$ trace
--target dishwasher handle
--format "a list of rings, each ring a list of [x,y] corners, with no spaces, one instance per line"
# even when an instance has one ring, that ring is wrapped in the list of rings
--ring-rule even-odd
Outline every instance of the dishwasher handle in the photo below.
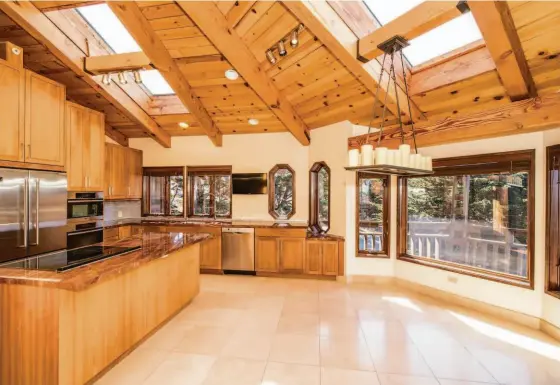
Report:
[[[223,228],[221,233],[238,234],[254,234],[254,229],[252,228]]]

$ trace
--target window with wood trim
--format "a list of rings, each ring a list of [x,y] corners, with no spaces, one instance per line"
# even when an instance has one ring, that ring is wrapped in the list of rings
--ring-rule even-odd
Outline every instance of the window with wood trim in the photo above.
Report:
[[[389,257],[389,226],[390,204],[390,177],[384,176],[377,176],[365,173],[357,173],[356,200],[357,204],[356,213],[356,255],[360,257]]]
[[[434,176],[401,178],[401,200],[399,217],[399,237],[400,259],[524,287],[533,287],[534,191],[534,150],[441,159],[434,161]]]
[[[189,186],[189,203],[188,216],[193,217],[204,217],[231,218],[232,209],[231,202],[232,193],[231,166],[214,166],[200,167],[187,167]]]
[[[545,280],[547,293],[560,297],[560,145],[547,147],[547,195],[546,244],[546,268],[545,266],[546,275]]]
[[[276,219],[290,219],[295,213],[295,172],[288,164],[278,164],[271,169],[269,173],[269,214]]]
[[[310,206],[309,223],[310,227],[314,232],[321,233],[326,233],[330,227],[330,169],[326,164],[327,163],[321,161],[322,162],[317,162],[310,168]]]
[[[145,167],[143,170],[143,189],[142,216],[153,216],[157,215],[168,216],[184,216],[184,167]]]

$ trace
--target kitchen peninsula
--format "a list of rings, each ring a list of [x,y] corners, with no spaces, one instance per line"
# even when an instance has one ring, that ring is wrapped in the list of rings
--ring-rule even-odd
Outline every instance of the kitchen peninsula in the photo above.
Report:
[[[64,272],[4,267],[0,268],[0,383],[14,385],[70,385],[87,383],[129,351],[167,320],[189,303],[199,293],[199,267],[200,249],[213,235],[203,233],[189,234],[178,232],[144,232],[116,242],[105,242],[104,244],[130,247],[141,246],[140,250],[107,259]]]

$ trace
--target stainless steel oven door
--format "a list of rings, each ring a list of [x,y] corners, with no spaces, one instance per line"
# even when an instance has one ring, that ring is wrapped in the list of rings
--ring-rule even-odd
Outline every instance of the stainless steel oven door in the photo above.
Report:
[[[67,233],[67,249],[73,249],[92,245],[103,242],[103,228],[100,222],[93,221],[93,222],[70,223],[68,232]]]

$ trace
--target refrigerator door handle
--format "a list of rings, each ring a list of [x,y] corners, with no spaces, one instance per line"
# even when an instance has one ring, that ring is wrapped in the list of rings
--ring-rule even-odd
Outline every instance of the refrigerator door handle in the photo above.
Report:
[[[28,246],[28,234],[29,212],[29,182],[28,178],[25,178],[23,187],[24,193],[24,206],[23,219],[24,223],[23,240],[23,245],[22,245],[18,247],[25,248]]]
[[[40,180],[38,177],[36,180],[36,188],[35,195],[36,203],[35,210],[36,208],[35,215],[35,243],[30,243],[31,246],[35,246],[39,245],[39,211],[40,189]],[[29,207],[29,202],[28,205]]]

